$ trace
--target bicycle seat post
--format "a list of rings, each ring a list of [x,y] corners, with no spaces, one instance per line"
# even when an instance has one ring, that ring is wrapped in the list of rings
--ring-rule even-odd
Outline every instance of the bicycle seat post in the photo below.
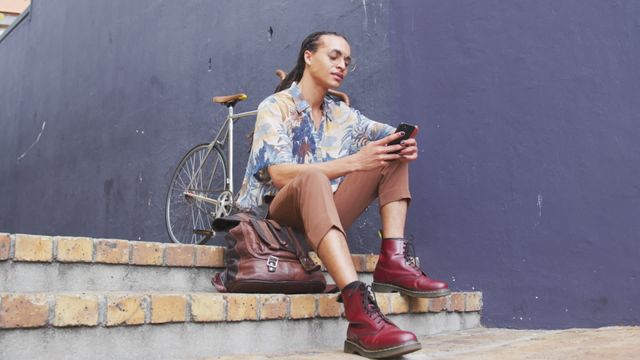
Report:
[[[227,179],[229,180],[228,189],[231,193],[234,193],[233,168],[234,161],[233,156],[233,138],[234,140],[233,131],[234,120],[233,117],[233,104],[229,104],[228,109],[228,158],[227,156],[228,162],[227,167],[229,170]]]

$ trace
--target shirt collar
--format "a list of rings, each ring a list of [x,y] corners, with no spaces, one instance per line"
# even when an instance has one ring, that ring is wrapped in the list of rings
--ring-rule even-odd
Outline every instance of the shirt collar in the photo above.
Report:
[[[299,87],[297,83],[293,82],[289,90],[294,102],[296,109],[299,113],[304,113],[310,106],[308,102],[302,98],[302,95]],[[332,102],[331,97],[325,96],[323,103],[323,110],[327,120],[332,121],[332,115],[330,109],[330,103]]]

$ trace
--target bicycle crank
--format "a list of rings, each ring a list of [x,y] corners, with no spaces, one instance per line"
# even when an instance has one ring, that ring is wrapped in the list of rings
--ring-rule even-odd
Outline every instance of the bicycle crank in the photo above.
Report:
[[[230,214],[233,208],[234,203],[233,199],[233,195],[230,191],[226,190],[221,193],[218,197],[216,207],[215,218],[218,218],[226,216]]]

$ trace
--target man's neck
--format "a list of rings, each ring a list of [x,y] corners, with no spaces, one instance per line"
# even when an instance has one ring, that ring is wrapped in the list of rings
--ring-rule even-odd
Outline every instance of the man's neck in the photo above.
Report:
[[[322,106],[327,90],[322,87],[317,85],[312,79],[305,76],[303,76],[298,85],[300,90],[302,94],[302,98],[310,105],[312,110],[320,110]]]

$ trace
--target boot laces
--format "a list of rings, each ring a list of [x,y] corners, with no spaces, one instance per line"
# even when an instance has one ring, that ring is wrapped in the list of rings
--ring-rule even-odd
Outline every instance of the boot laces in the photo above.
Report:
[[[383,321],[390,323],[390,321],[382,312],[378,306],[376,296],[371,287],[363,284],[361,287],[361,291],[363,291],[367,295],[362,297],[363,305],[368,315],[378,324]]]
[[[416,269],[420,270],[419,265],[419,264],[415,255],[415,249],[412,241],[408,239],[404,239],[403,245],[404,245],[403,251],[405,260],[405,262]]]

